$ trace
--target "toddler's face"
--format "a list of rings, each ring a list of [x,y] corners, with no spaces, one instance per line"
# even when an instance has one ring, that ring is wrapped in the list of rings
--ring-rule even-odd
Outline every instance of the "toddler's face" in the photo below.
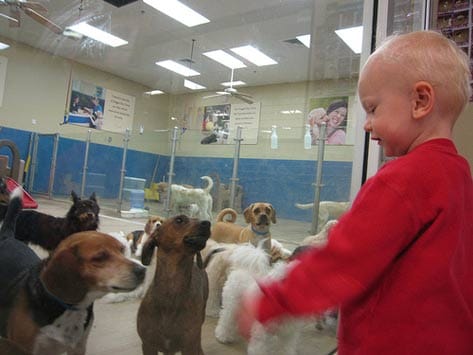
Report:
[[[411,88],[404,81],[399,80],[400,72],[400,66],[384,64],[381,58],[375,56],[370,59],[362,70],[359,81],[358,88],[360,100],[366,113],[366,121],[364,127],[365,131],[369,132],[372,140],[377,141],[383,148],[386,156],[393,157],[404,155],[409,151],[416,138],[419,134],[417,126],[412,116],[411,108],[413,104],[411,101]]]

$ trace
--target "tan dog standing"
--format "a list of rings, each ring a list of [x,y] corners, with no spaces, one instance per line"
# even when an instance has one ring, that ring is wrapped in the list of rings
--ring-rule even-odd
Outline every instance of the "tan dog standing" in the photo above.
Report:
[[[206,272],[203,268],[199,253],[205,246],[210,234],[210,222],[187,217],[183,214],[166,220],[152,235],[144,245],[142,255],[143,264],[148,265],[157,246],[155,278],[144,296],[138,311],[137,326],[138,333],[142,341],[142,350],[144,355],[156,355],[158,351],[168,354],[173,354],[180,351],[182,355],[203,355],[201,343],[201,331],[205,316],[205,309],[208,296],[208,280]],[[198,253],[197,261],[201,265],[196,265],[193,260]]]
[[[271,204],[263,202],[256,202],[247,207],[244,211],[243,215],[248,226],[244,227],[234,223],[236,220],[237,215],[236,211],[230,208],[223,209],[217,216],[216,222],[213,226],[211,234],[211,238],[217,242],[230,243],[244,243],[249,242],[255,246],[262,242],[265,250],[269,252],[271,248],[271,240],[270,227],[271,223],[276,223],[276,212]],[[228,213],[232,218],[228,221],[223,220]]]

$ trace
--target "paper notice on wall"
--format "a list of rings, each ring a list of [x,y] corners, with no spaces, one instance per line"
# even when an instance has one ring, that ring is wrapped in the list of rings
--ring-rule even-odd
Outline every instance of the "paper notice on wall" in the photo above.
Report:
[[[103,129],[106,130],[118,132],[124,132],[127,128],[131,129],[133,123],[135,103],[135,97],[117,92],[107,88],[105,101],[104,116]]]
[[[233,143],[237,133],[237,128],[238,126],[242,127],[242,139],[241,144],[257,144],[259,128],[260,112],[261,103],[255,103],[251,104],[231,104],[231,112],[229,132],[228,142]]]
[[[6,77],[6,73],[8,58],[4,57],[5,56],[0,56],[0,107],[1,107],[3,103],[3,99],[5,87]]]

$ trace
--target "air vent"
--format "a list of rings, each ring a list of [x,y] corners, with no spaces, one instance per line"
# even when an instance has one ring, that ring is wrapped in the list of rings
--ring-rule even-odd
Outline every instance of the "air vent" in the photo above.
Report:
[[[304,46],[304,44],[296,38],[292,38],[292,39],[283,40],[283,42],[285,42],[289,44]]]
[[[136,1],[138,0],[104,0],[104,1],[117,7],[121,7],[127,5]]]

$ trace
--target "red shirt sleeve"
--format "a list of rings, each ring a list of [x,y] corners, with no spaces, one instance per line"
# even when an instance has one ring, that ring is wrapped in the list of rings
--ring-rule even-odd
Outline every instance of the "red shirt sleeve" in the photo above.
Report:
[[[292,268],[283,280],[269,283],[261,282],[260,285],[263,295],[259,302],[257,318],[262,323],[287,315],[299,316],[304,315],[313,315],[337,306],[360,295],[373,285],[385,270],[410,242],[420,228],[420,222],[415,220],[416,216],[408,199],[400,193],[401,189],[385,184],[382,178],[377,177],[367,181],[360,191],[351,208],[331,230],[327,246],[322,249],[315,249],[302,255],[299,262]]]

